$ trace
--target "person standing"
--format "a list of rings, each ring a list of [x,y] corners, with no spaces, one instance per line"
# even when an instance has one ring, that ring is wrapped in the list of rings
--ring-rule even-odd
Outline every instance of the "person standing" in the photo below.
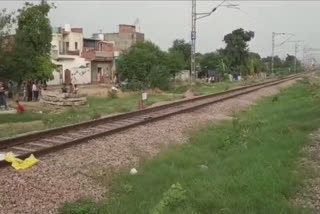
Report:
[[[8,86],[8,97],[9,99],[13,97],[13,82],[10,80],[9,79]]]
[[[32,91],[33,101],[36,101],[37,93],[36,95],[37,91],[37,87],[35,82],[33,82],[32,87]]]
[[[6,98],[4,85],[1,81],[0,83],[0,104],[3,105],[4,105],[6,111],[7,109],[8,111],[8,107],[6,102]]]
[[[33,82],[29,81],[27,83],[27,92],[28,96],[27,94],[28,98],[28,101],[32,101],[32,83]]]
[[[26,81],[23,86],[23,101],[27,101],[28,99],[28,95],[27,90],[28,90]]]
[[[36,85],[36,90],[37,88],[36,93],[36,101],[40,100],[39,99],[40,94],[41,96],[41,84],[38,82]]]
[[[72,94],[74,93],[74,87],[72,83],[70,83],[69,86],[69,93]]]
[[[79,92],[79,90],[76,83],[74,86],[74,94],[78,94]]]

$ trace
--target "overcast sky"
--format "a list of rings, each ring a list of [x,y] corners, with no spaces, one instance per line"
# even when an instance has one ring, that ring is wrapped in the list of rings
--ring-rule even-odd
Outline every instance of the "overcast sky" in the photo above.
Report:
[[[271,54],[271,35],[273,31],[276,32],[295,33],[295,37],[291,40],[303,40],[302,46],[307,45],[315,48],[320,47],[320,31],[319,27],[320,13],[320,1],[299,1],[228,1],[240,5],[241,10],[229,9],[221,7],[211,16],[197,21],[197,52],[207,52],[214,51],[219,48],[224,47],[223,36],[233,30],[241,27],[245,29],[254,31],[256,35],[254,39],[250,44],[250,50],[256,52],[264,56]],[[57,1],[53,0],[57,8],[51,11],[50,18],[53,26],[62,26],[69,23],[72,27],[83,27],[85,36],[90,37],[92,33],[99,32],[100,29],[104,32],[117,32],[119,24],[134,24],[136,19],[139,19],[141,32],[145,33],[145,37],[158,45],[165,50],[172,45],[172,41],[177,38],[182,38],[190,42],[191,14],[191,1],[106,1],[93,1],[89,0],[85,1],[66,1],[61,0]],[[25,1],[21,0],[0,0],[0,7],[10,10],[15,10],[21,7]],[[197,1],[197,12],[208,12],[220,2],[218,1]],[[294,55],[294,43],[288,43],[275,49],[277,54],[283,57],[288,53]],[[280,43],[288,38],[284,36],[278,36],[275,43]],[[301,47],[298,57],[302,58],[302,49]]]

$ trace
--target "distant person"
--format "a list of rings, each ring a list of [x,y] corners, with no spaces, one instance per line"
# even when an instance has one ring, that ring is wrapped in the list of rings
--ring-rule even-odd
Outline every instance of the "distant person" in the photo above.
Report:
[[[65,83],[64,83],[61,89],[62,93],[67,93],[67,88]]]
[[[16,100],[16,105],[17,111],[21,114],[23,114],[25,111],[24,107],[20,104],[18,100]]]
[[[7,109],[8,111],[8,107],[7,105],[5,91],[4,85],[1,81],[0,84],[0,105],[4,105],[6,111]]]
[[[79,92],[79,90],[76,83],[74,86],[74,94],[78,94]]]
[[[32,83],[33,82],[29,81],[27,83],[27,98],[28,96],[27,101],[32,101]]]
[[[43,81],[43,90],[46,91],[47,89],[47,85],[46,81]]]
[[[36,101],[39,100],[39,96],[41,95],[41,89],[42,91],[41,86],[41,85],[42,84],[38,83],[36,85]]]
[[[8,97],[9,99],[13,97],[13,82],[10,80],[8,83]]]
[[[74,93],[74,87],[72,83],[70,83],[69,86],[69,93],[72,94]]]
[[[37,101],[36,100],[37,94],[36,96],[37,91],[37,87],[35,82],[33,82],[32,87],[32,91],[33,101]]]
[[[25,84],[24,82],[23,89],[23,101],[27,101],[28,99],[27,86],[26,82]]]

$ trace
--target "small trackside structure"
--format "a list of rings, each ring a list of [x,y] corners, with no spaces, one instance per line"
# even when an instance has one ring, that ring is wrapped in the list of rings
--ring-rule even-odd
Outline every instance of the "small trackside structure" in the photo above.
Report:
[[[87,104],[87,96],[78,94],[62,93],[59,94],[51,92],[47,92],[42,94],[42,97],[40,101],[41,102],[45,104],[61,106],[78,106]]]

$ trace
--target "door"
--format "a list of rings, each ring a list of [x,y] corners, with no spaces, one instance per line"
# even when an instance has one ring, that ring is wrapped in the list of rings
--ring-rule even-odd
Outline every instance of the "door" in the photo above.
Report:
[[[64,73],[65,77],[65,82],[68,86],[71,82],[71,71],[67,69],[66,69]]]

